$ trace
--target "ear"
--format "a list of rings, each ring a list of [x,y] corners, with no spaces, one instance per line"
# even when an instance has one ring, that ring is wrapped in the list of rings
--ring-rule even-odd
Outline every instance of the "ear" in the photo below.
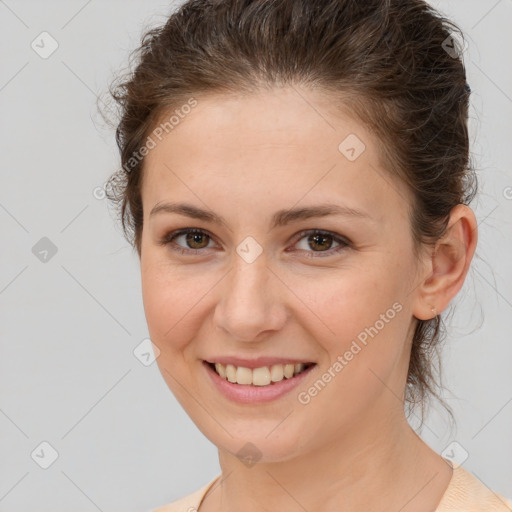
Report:
[[[421,320],[431,319],[444,310],[462,287],[477,245],[477,223],[473,211],[467,206],[460,204],[452,208],[448,225],[444,235],[436,243],[434,249],[426,264],[426,272],[420,285],[416,287],[413,311],[414,316]]]

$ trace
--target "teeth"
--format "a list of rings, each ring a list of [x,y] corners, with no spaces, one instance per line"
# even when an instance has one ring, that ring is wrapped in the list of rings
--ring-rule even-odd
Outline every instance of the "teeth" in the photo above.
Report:
[[[306,367],[305,363],[289,364],[279,364],[251,369],[246,367],[237,367],[231,364],[225,365],[219,363],[215,363],[215,370],[222,378],[226,379],[230,382],[245,385],[265,386],[269,385],[273,382],[279,382],[285,378],[288,379],[302,372]]]
[[[287,364],[285,365],[284,366],[284,376],[285,378],[289,378],[293,377],[294,371],[294,365],[292,364]]]
[[[228,364],[226,367],[226,376],[228,381],[234,383],[236,383],[236,367]]]
[[[215,363],[215,368],[217,372],[221,377],[226,378],[226,367],[223,365],[219,363]]]
[[[270,370],[270,373],[272,382],[277,382],[283,380],[284,374],[284,370],[283,365],[279,364],[277,365],[273,365]]]
[[[236,382],[239,384],[252,384],[252,372],[250,369],[242,367],[237,367],[236,372]]]

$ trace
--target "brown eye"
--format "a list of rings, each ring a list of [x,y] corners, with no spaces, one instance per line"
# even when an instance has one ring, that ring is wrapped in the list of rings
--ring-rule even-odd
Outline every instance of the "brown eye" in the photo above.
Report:
[[[209,236],[202,232],[189,232],[184,235],[186,242],[190,248],[195,249],[201,249],[207,247],[209,240]]]
[[[212,239],[205,231],[198,229],[183,229],[178,231],[169,233],[160,241],[160,245],[169,245],[171,249],[184,254],[198,254],[205,251],[202,249],[207,249]],[[179,240],[182,239],[180,243],[177,243],[176,240]]]
[[[311,248],[317,249],[321,251],[328,250],[333,243],[333,239],[332,235],[318,234],[308,236],[308,242]]]
[[[295,245],[299,250],[304,252],[309,257],[314,257],[321,256],[317,253],[326,253],[325,256],[329,256],[337,253],[345,249],[350,246],[350,242],[342,237],[333,233],[316,230],[310,230],[299,233],[298,237],[301,237]],[[333,244],[338,244],[334,246]]]

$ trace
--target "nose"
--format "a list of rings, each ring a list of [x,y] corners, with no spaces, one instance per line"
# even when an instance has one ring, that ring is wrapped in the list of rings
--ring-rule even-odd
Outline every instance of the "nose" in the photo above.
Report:
[[[283,289],[284,285],[274,274],[267,264],[264,252],[255,261],[248,263],[237,255],[234,259],[233,267],[224,280],[220,300],[216,306],[214,320],[216,327],[227,332],[233,340],[248,342],[263,341],[263,333],[280,330],[286,322],[287,314]]]

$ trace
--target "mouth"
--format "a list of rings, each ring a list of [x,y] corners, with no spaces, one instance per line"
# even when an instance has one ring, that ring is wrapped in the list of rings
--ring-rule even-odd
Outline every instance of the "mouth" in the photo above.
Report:
[[[255,368],[251,368],[229,364],[225,365],[218,362],[203,361],[203,363],[210,367],[219,377],[233,384],[256,387],[273,386],[283,381],[292,379],[316,365],[314,362],[304,363],[296,363],[276,364],[269,366],[263,366]]]

